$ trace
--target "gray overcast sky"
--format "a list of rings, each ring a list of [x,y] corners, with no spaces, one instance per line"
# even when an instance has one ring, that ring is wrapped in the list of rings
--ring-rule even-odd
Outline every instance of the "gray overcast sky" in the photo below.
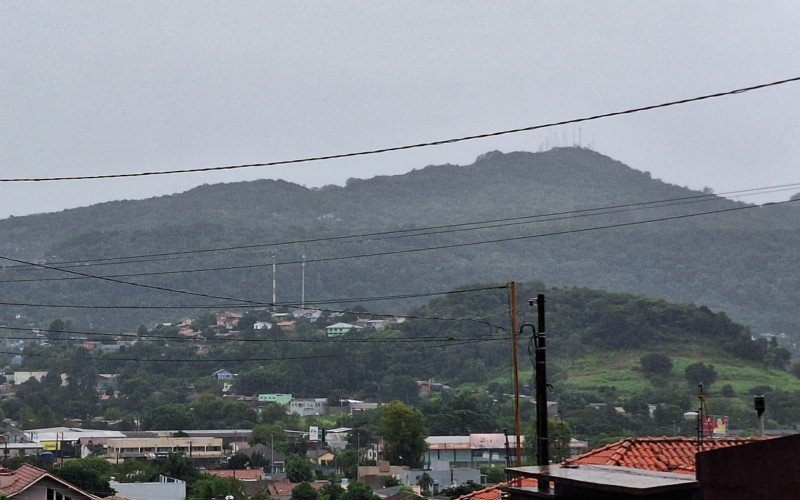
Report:
[[[800,6],[795,2],[411,2],[65,2],[1,1],[0,12],[0,177],[96,174],[262,162],[404,144],[536,124],[741,87],[800,75]],[[579,131],[584,144],[666,181],[695,188],[711,185],[717,192],[800,181],[800,116],[800,83],[739,96],[584,124]],[[538,150],[544,145],[572,144],[579,127],[556,129],[371,157],[283,167],[134,179],[0,185],[0,217],[50,211],[117,199],[141,198],[182,191],[201,184],[279,177],[310,186],[344,182],[347,178],[402,173],[434,163],[469,163],[486,151]],[[786,199],[793,193],[779,193],[769,199]]]

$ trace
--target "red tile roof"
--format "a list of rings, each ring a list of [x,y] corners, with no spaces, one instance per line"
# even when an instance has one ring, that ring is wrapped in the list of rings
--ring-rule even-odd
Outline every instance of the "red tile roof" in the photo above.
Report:
[[[695,438],[685,437],[635,437],[619,441],[588,452],[568,461],[569,464],[607,465],[627,467],[663,472],[672,472],[690,474],[695,474],[695,455],[698,450]],[[711,450],[744,444],[758,440],[750,438],[727,438],[723,439],[707,439],[703,441],[702,451]]]
[[[503,482],[487,488],[469,493],[458,498],[458,500],[500,500],[502,489],[508,487],[510,483]],[[511,486],[522,487],[535,487],[538,485],[537,480],[530,478],[517,477],[519,478],[511,478]]]
[[[263,479],[265,477],[265,473],[260,469],[242,469],[238,470],[208,470],[206,472],[212,475],[220,477],[228,477],[246,481],[259,480]]]
[[[696,439],[684,437],[635,437],[622,440],[591,451],[569,460],[569,464],[607,465],[627,467],[664,472],[695,474],[695,454],[697,450]],[[507,487],[508,483],[500,483],[496,485],[461,496],[458,500],[500,500],[501,489]],[[756,438],[728,438],[724,439],[708,439],[703,442],[702,450],[710,450],[744,444],[760,440]],[[513,478],[511,486],[534,487],[538,486],[536,480],[531,478]]]
[[[0,468],[0,494],[11,497],[27,489],[42,479],[46,477],[62,484],[73,491],[78,492],[91,499],[98,499],[100,498],[81,490],[75,486],[43,470],[28,464],[25,464],[15,471],[4,468]]]

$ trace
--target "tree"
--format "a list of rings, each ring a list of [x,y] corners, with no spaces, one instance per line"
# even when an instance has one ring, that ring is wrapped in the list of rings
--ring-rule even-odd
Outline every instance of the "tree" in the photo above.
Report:
[[[687,381],[691,387],[694,387],[701,383],[702,383],[707,387],[713,384],[717,379],[718,375],[713,365],[706,365],[701,362],[690,364],[685,369],[685,376]]]
[[[119,482],[131,483],[136,482],[148,482],[158,480],[159,470],[154,466],[151,463],[137,460],[125,460],[116,466],[117,471],[114,475]]]
[[[414,468],[420,468],[422,464],[422,456],[426,448],[425,438],[427,433],[424,417],[421,412],[399,401],[392,401],[383,408],[377,432],[384,438],[386,445],[386,456],[390,463],[397,465],[404,465]]]
[[[344,494],[340,498],[340,500],[378,500],[381,498],[374,493],[370,487],[366,484],[358,482],[354,482],[349,484],[348,488]]]
[[[673,364],[671,359],[665,354],[658,352],[649,353],[641,357],[640,360],[641,368],[644,375],[649,378],[662,377],[668,377],[672,372]]]
[[[82,489],[103,497],[112,495],[116,492],[110,487],[109,480],[113,472],[113,465],[109,462],[103,459],[95,457],[89,457],[87,458],[77,459],[66,462],[63,466],[53,471],[56,475]]]
[[[181,454],[170,453],[164,462],[160,466],[160,471],[163,475],[189,482],[194,481],[199,475],[199,471],[187,457]]]
[[[294,487],[291,493],[291,500],[318,500],[319,494],[310,484],[306,479],[298,485]]]
[[[249,465],[250,461],[249,457],[243,453],[236,453],[228,459],[228,469],[239,470],[245,469]]]
[[[421,487],[423,493],[428,493],[433,485],[433,480],[430,475],[425,471],[418,480],[417,485]]]
[[[65,322],[60,319],[54,319],[49,325],[47,333],[47,337],[49,341],[53,342],[57,342],[65,337],[65,332],[69,327],[70,323],[69,321]]]
[[[345,477],[354,478],[357,476],[357,471],[359,456],[359,452],[354,449],[346,449],[336,454],[333,464],[341,470]]]
[[[302,457],[296,454],[292,454],[287,457],[285,467],[286,476],[291,482],[298,483],[306,481],[312,481],[316,478],[309,462]]]
[[[569,445],[572,435],[572,431],[569,425],[564,421],[560,419],[548,419],[549,458],[554,462],[558,462],[566,459],[570,457],[570,450]],[[534,422],[525,436],[525,452],[529,462],[534,463],[536,459],[538,442],[536,434],[536,423]]]
[[[338,500],[345,494],[345,490],[340,484],[331,482],[327,484],[320,490],[320,494],[321,500]]]
[[[200,500],[214,500],[224,498],[228,495],[233,495],[236,500],[243,500],[245,496],[243,482],[234,478],[225,478],[208,474],[203,474],[193,485],[191,498]]]

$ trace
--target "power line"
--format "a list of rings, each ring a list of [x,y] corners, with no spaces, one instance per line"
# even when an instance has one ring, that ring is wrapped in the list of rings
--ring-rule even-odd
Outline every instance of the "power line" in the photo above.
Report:
[[[460,248],[488,244],[509,242],[619,228],[725,213],[752,209],[763,207],[756,205],[747,205],[722,209],[635,221],[535,234],[466,242],[388,251],[314,258],[302,260],[286,261],[279,263],[283,265],[293,264],[330,262],[359,258],[370,258],[415,253],[426,251]],[[197,269],[134,273],[128,273],[104,276],[100,276],[68,270],[7,257],[0,256],[0,258],[16,262],[77,275],[82,277],[39,278],[10,280],[0,280],[1,283],[60,281],[96,278],[131,285],[170,291],[172,289],[150,285],[139,284],[118,279],[133,277],[158,276],[200,272],[241,270],[257,268],[266,266],[266,264],[253,264]],[[236,300],[228,298],[182,291],[177,292],[182,293],[231,300]],[[771,203],[767,206],[781,205],[800,201],[800,199]],[[256,302],[243,300],[241,301],[256,304]]]
[[[381,154],[391,152],[429,147],[500,136],[591,121],[685,104],[739,94],[800,81],[800,76],[781,80],[725,91],[618,111],[517,128],[426,142],[368,150],[269,162],[198,168],[163,170],[127,173],[74,176],[12,178],[0,178],[0,182],[37,182],[125,178],[177,174],[232,170],[259,167],[266,167],[324,161],[337,159]]]
[[[82,268],[95,266],[153,262],[183,258],[205,253],[238,250],[245,250],[352,239],[387,239],[391,237],[408,237],[423,236],[454,232],[453,230],[466,231],[496,228],[519,224],[530,219],[559,220],[551,217],[570,216],[579,217],[610,213],[614,210],[640,207],[647,208],[651,205],[660,205],[654,208],[668,207],[686,201],[725,201],[722,196],[748,196],[792,190],[800,186],[800,182],[736,190],[719,193],[709,193],[673,198],[564,211],[476,221],[382,231],[266,243],[262,243],[181,251],[155,253],[77,260],[55,261],[47,264],[60,266],[65,269],[75,267]],[[28,265],[11,265],[1,268],[5,270],[42,270]],[[73,266],[61,266],[65,264],[76,264]],[[149,257],[171,257],[169,258],[153,258]]]
[[[138,310],[201,309],[251,308],[254,304],[199,304],[177,305],[104,305],[82,304],[56,304],[13,302],[0,302],[0,306],[82,309],[131,309]],[[366,297],[339,298],[311,301],[306,301],[306,305],[327,304],[358,303],[364,302],[394,300],[450,295],[497,289],[504,289],[505,285],[498,285],[436,292],[412,293]],[[262,303],[263,306],[292,307],[300,306],[295,302],[281,302],[273,304]],[[332,312],[352,312],[346,311],[328,310]],[[362,314],[372,314],[366,312]]]
[[[206,253],[237,250],[250,250],[263,248],[354,239],[375,239],[380,240],[392,238],[424,236],[455,232],[488,229],[538,222],[545,222],[628,211],[624,209],[661,208],[692,202],[707,201],[729,201],[722,196],[748,196],[792,190],[800,186],[800,182],[730,191],[715,194],[709,193],[666,199],[630,203],[540,214],[535,214],[513,217],[411,228],[315,238],[202,249],[77,260],[55,261],[47,264],[57,265],[64,269],[153,262],[190,257],[194,255]],[[4,266],[2,270],[43,270],[23,264]],[[0,282],[13,282],[26,280],[0,280]],[[225,268],[209,270],[229,270]],[[282,266],[287,263],[277,263]]]

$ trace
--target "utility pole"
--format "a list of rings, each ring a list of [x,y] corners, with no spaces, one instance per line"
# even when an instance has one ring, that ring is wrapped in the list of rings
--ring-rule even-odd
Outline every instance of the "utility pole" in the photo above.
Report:
[[[537,465],[544,466],[549,464],[549,448],[547,402],[546,364],[545,325],[545,298],[543,294],[538,294],[536,299],[537,305],[538,327],[535,336],[535,371],[536,385],[537,443]]]
[[[512,281],[508,284],[510,308],[510,327],[512,343],[513,373],[514,409],[515,449],[515,466],[520,467],[522,463],[521,434],[521,425],[519,397],[518,337],[519,339],[517,302],[516,291],[516,283]]]
[[[272,306],[274,311],[276,305],[276,254],[274,251],[272,254]]]
[[[306,260],[306,256],[304,253],[302,256],[302,267],[301,290],[301,309],[305,309],[305,278]]]

